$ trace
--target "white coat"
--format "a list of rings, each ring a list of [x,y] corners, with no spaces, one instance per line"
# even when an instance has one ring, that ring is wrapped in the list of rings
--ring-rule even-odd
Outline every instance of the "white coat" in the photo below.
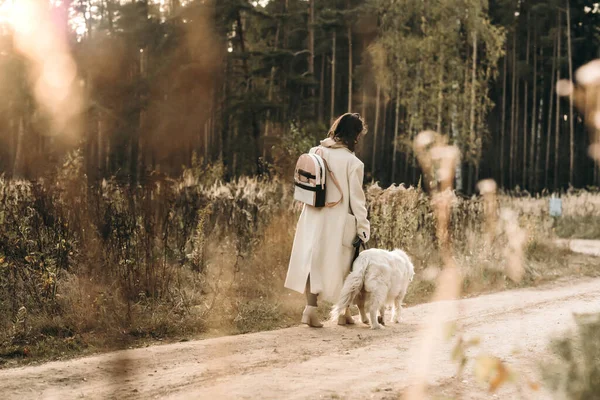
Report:
[[[310,273],[311,292],[318,295],[321,300],[336,302],[345,278],[349,272],[354,252],[352,242],[358,234],[366,244],[370,236],[370,224],[367,218],[366,200],[363,188],[364,165],[347,147],[340,147],[331,139],[322,140],[321,154],[338,181],[343,193],[343,202],[333,207],[314,208],[305,204],[298,222],[285,284],[285,287],[304,294],[307,279]],[[335,202],[339,200],[340,194],[328,171],[326,183],[326,202]]]

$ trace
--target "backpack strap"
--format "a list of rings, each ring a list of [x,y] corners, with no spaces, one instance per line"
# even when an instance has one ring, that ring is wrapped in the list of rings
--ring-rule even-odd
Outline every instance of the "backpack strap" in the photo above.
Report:
[[[339,191],[341,196],[339,200],[336,202],[330,202],[325,204],[325,207],[331,208],[341,203],[343,199],[343,194],[342,189],[340,185],[333,172],[329,167],[327,162],[323,156],[322,150],[320,146],[315,150],[315,153],[319,152],[322,158],[324,163],[327,170],[331,176],[333,182]]]

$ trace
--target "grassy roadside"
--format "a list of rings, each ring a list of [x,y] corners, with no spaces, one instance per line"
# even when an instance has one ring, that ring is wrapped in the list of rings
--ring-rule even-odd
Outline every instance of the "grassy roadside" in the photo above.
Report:
[[[561,238],[596,240],[600,240],[600,216],[578,217],[566,216],[559,219],[558,220],[554,229],[557,236]]]

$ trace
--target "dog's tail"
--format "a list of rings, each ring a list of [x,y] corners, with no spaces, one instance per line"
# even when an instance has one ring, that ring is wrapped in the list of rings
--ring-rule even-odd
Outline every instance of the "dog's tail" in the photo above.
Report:
[[[340,315],[345,313],[346,308],[350,306],[363,287],[365,275],[366,274],[369,261],[368,257],[363,257],[359,256],[353,263],[353,270],[347,277],[345,281],[338,301],[334,306],[331,312],[331,320],[337,320]]]

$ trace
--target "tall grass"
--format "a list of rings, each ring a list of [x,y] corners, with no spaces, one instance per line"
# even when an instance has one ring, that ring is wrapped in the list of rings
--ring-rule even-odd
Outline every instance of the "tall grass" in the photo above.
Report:
[[[16,347],[30,349],[38,343],[58,337],[62,339],[93,335],[103,336],[116,343],[127,343],[131,338],[169,336],[194,333],[202,330],[210,312],[214,310],[216,296],[221,292],[212,265],[223,261],[219,254],[225,254],[233,274],[238,274],[250,251],[259,241],[261,231],[275,214],[281,211],[282,205],[291,203],[281,185],[274,181],[266,185],[255,179],[240,179],[230,183],[207,182],[188,172],[179,181],[155,176],[146,185],[133,187],[111,180],[89,187],[81,171],[81,158],[75,157],[46,181],[34,182],[0,180],[0,345],[11,355]]]
[[[132,341],[150,338],[173,338],[201,333],[210,327],[232,333],[255,331],[294,323],[303,299],[282,289],[299,210],[292,201],[290,185],[277,179],[242,178],[228,183],[221,180],[222,168],[218,165],[187,169],[179,180],[152,174],[143,185],[133,187],[111,179],[89,186],[81,167],[81,158],[76,153],[62,168],[44,180],[33,182],[0,180],[0,362],[11,357],[59,356],[64,352],[129,345]],[[369,215],[373,228],[371,247],[403,248],[414,258],[418,276],[406,300],[412,303],[427,299],[434,289],[434,280],[442,265],[436,237],[436,216],[427,195],[418,188],[391,187],[384,190],[375,184],[367,188]],[[457,263],[465,275],[464,290],[475,291],[511,286],[506,279],[506,235],[500,223],[495,243],[485,242],[484,199],[452,197],[449,236]],[[547,244],[554,222],[545,211],[547,199],[499,196],[497,205],[517,210],[520,225],[529,232],[525,284],[534,283],[555,273],[568,254]],[[598,195],[576,194],[563,196],[566,217],[598,217]]]

